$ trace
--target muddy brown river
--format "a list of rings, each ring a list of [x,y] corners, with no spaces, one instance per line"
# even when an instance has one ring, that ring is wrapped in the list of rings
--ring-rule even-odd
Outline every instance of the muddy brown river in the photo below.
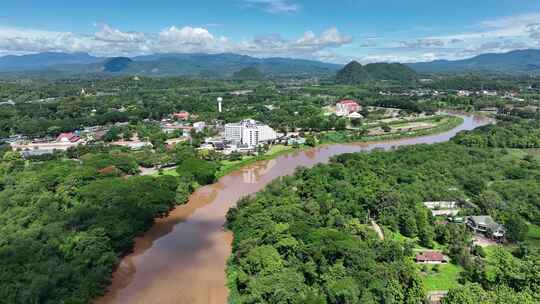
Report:
[[[488,119],[480,117],[464,116],[464,123],[451,131],[436,135],[380,142],[349,144],[333,144],[288,154],[272,160],[258,162],[223,177],[214,184],[200,188],[192,194],[188,203],[173,210],[167,217],[156,220],[155,225],[142,236],[136,239],[133,253],[124,257],[114,274],[112,282],[106,295],[94,303],[99,304],[128,303],[133,304],[227,304],[228,293],[225,276],[226,262],[231,252],[232,235],[223,228],[227,211],[241,198],[259,191],[276,178],[292,174],[298,166],[311,167],[320,163],[325,163],[333,156],[345,153],[367,151],[377,148],[388,149],[405,145],[438,143],[447,141],[457,133],[464,130],[470,130],[489,123]]]

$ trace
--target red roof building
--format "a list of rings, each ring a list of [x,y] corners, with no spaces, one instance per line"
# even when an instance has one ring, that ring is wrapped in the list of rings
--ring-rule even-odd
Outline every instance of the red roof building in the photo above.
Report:
[[[69,143],[67,142],[73,143],[78,142],[80,139],[80,137],[79,137],[73,133],[69,132],[70,133],[62,133],[56,138],[56,142],[63,143]]]
[[[336,114],[339,116],[346,116],[352,113],[357,112],[361,109],[359,105],[356,101],[352,100],[342,100],[336,104]]]
[[[415,260],[418,263],[426,263],[435,264],[446,263],[448,262],[448,258],[441,253],[440,252],[432,251],[427,251],[416,255]]]
[[[173,116],[175,119],[184,120],[188,120],[190,117],[190,113],[185,111],[180,111],[182,112],[174,113],[173,112]]]

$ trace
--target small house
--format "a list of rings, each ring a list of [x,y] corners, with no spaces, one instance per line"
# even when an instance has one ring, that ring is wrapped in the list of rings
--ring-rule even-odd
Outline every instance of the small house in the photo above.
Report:
[[[469,216],[466,221],[466,225],[475,233],[481,233],[493,239],[499,239],[504,238],[505,232],[504,226],[494,221],[491,216]]]
[[[81,138],[73,133],[69,132],[70,133],[62,133],[56,138],[56,142],[61,143],[75,143],[79,141],[80,139]]]
[[[417,263],[430,264],[439,264],[448,263],[449,259],[444,255],[440,252],[434,251],[426,251],[420,253],[415,256],[415,260]]]

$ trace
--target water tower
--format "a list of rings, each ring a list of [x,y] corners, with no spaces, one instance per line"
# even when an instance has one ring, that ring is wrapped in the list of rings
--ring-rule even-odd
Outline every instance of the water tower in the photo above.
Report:
[[[222,97],[218,97],[217,99],[218,105],[218,109],[219,113],[222,113],[222,105],[223,99]]]

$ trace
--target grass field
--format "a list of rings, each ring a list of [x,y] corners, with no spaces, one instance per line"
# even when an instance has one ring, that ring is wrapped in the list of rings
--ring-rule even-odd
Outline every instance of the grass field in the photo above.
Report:
[[[460,285],[458,282],[459,275],[462,270],[462,267],[449,263],[447,264],[441,264],[437,266],[433,265],[426,265],[427,271],[425,272],[422,271],[422,265],[418,265],[421,276],[423,280],[426,291],[447,290],[458,287]],[[434,271],[434,267],[438,267],[438,271]]]
[[[241,160],[235,161],[231,161],[225,160],[221,162],[221,167],[219,171],[218,171],[216,175],[218,178],[228,174],[234,171],[257,161],[265,160],[274,158],[282,154],[288,153],[297,150],[291,146],[279,145],[273,145],[264,155],[260,156],[244,156]]]
[[[154,173],[150,175],[156,177],[157,176],[161,175],[168,176],[179,176],[178,171],[177,173],[176,168],[170,168],[168,169],[164,169],[160,172],[161,171],[157,171]]]
[[[431,120],[435,125],[431,128],[421,129],[417,130],[396,132],[397,133],[390,133],[379,135],[356,137],[354,135],[354,131],[346,130],[348,131],[333,131],[321,132],[318,136],[322,144],[357,142],[379,141],[386,140],[394,140],[398,139],[430,135],[442,133],[451,130],[456,127],[457,127],[463,123],[463,119],[461,117],[449,116],[439,120],[432,118]],[[422,122],[429,122],[429,119],[422,119],[420,120],[407,122],[409,124],[421,121]]]
[[[528,155],[532,156],[539,161],[540,157],[540,149],[505,149],[509,152],[508,157],[513,158],[517,158],[522,159],[526,156]]]
[[[529,229],[528,234],[526,240],[530,245],[533,249],[534,248],[540,249],[540,226],[531,224],[530,226],[529,224]]]

